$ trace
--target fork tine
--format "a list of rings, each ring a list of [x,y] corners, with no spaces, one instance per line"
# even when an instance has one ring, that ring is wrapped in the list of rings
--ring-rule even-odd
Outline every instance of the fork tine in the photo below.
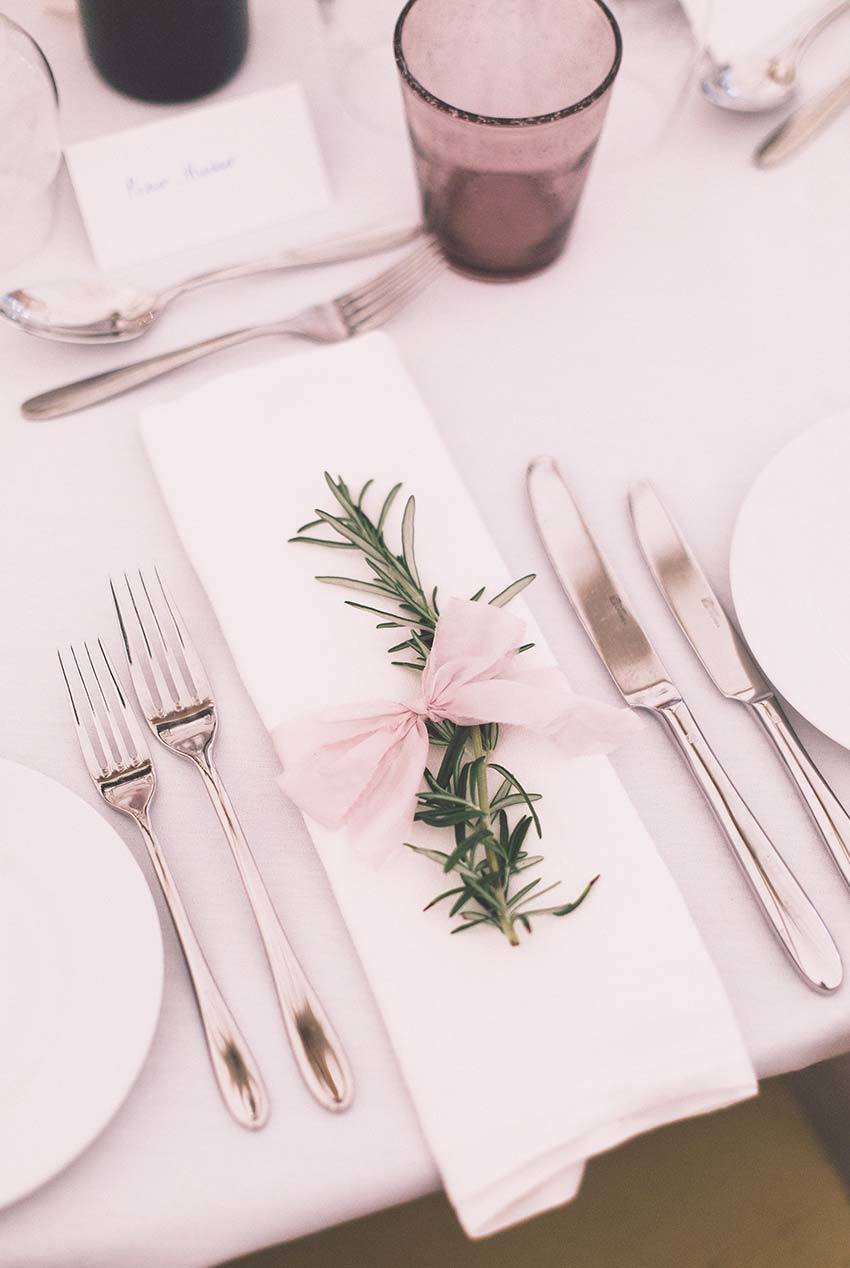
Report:
[[[134,641],[138,658],[139,678],[144,677],[143,664],[147,664],[156,693],[159,701],[158,705],[151,700],[152,707],[149,713],[145,710],[149,718],[169,711],[177,705],[173,690],[169,688],[143,618],[141,606],[138,601],[128,575],[124,572],[124,580],[136,622],[134,627],[140,636]],[[150,699],[150,692],[145,693]]]
[[[85,764],[92,779],[96,781],[101,777],[104,771],[104,765],[97,757],[87,729],[82,720],[81,715],[62,656],[61,652],[57,650],[57,656],[68,696],[72,717],[78,740]],[[76,661],[72,648],[71,653]]]
[[[348,319],[353,332],[363,333],[385,323],[427,285],[443,267],[443,260],[433,259],[421,267],[418,272],[398,284],[391,290],[381,295],[370,305],[365,305]]]
[[[168,638],[144,576],[140,569],[139,577],[159,638],[159,643],[167,670],[178,698],[175,702],[175,707],[188,704],[195,699],[196,693],[190,676],[187,675]]]
[[[199,699],[210,699],[212,694],[210,684],[205,670],[191,638],[179,608],[156,566],[154,571],[163,599],[172,621],[181,646],[187,670],[192,682],[194,693]]]
[[[360,332],[386,320],[394,312],[416,294],[447,263],[435,243],[428,242],[415,253],[411,254],[392,269],[385,272],[357,291],[353,291],[338,301],[338,306],[351,330]]]
[[[155,704],[136,651],[137,640],[130,637],[128,626],[125,620],[114,582],[110,579],[110,587],[132,682],[140,707],[147,718],[152,718],[163,710]]]
[[[115,756],[120,767],[125,768],[134,764],[125,738],[118,723],[97,670],[88,644],[84,642],[84,650],[102,703],[105,716],[105,727]]]
[[[391,284],[399,277],[407,274],[410,269],[418,267],[423,260],[431,258],[436,254],[442,256],[434,239],[430,236],[390,267],[358,286],[353,288],[340,297],[338,302],[356,305],[370,298],[378,289]]]
[[[150,753],[149,748],[134,712],[128,701],[120,680],[109,655],[101,639],[98,637],[98,645],[103,661],[112,684],[117,701],[132,745],[135,750],[130,759],[136,764],[150,759]]]

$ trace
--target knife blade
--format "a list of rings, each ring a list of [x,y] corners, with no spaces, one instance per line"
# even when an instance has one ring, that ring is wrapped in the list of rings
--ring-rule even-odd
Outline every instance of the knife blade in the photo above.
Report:
[[[728,616],[681,533],[650,483],[642,480],[631,489],[629,499],[632,518],[638,541],[650,570],[671,611],[709,675],[722,694],[748,706],[760,722],[803,801],[845,882],[850,886],[850,817],[795,733],[775,695]]]
[[[628,705],[649,710],[665,725],[717,819],[771,929],[800,975],[813,988],[828,992],[840,986],[843,973],[839,952],[817,911],[724,770],[631,609],[611,569],[591,535],[552,457],[540,457],[529,464],[528,491],[537,527],[563,589],[602,660]]]

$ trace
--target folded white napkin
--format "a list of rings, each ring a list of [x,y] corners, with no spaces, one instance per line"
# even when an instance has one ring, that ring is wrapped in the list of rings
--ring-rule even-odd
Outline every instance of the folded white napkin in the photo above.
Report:
[[[499,743],[503,762],[542,795],[544,874],[572,898],[596,872],[602,878],[580,911],[561,919],[544,917],[516,950],[490,927],[451,937],[444,907],[422,914],[423,905],[448,884],[435,864],[400,847],[377,871],[349,848],[345,834],[307,823],[376,997],[430,1147],[462,1224],[471,1236],[490,1233],[573,1197],[588,1157],[657,1125],[731,1104],[755,1093],[754,1076],[725,993],[679,893],[606,758],[566,761],[550,741],[506,728]],[[287,544],[287,538],[330,499],[321,473],[340,473],[354,488],[373,476],[376,501],[399,479],[417,498],[417,555],[426,588],[438,583],[442,596],[468,596],[485,583],[493,594],[511,579],[389,340],[377,333],[343,346],[299,355],[212,382],[183,399],[145,412],[144,440],[180,535],[214,606],[245,683],[268,728],[303,710],[372,697],[399,698],[410,672],[389,665],[387,633],[374,630],[376,619],[343,604],[351,594],[316,582],[313,576],[350,570],[353,553]],[[530,623],[528,666],[552,661],[539,632]],[[440,848],[442,834],[418,824],[412,839]],[[519,600],[510,610],[531,620]]]
[[[745,54],[776,43],[777,53],[784,46],[786,33],[803,28],[809,14],[813,21],[825,8],[822,0],[719,0],[682,0],[682,4],[701,47],[710,49],[713,56],[719,61],[731,60],[732,56]]]

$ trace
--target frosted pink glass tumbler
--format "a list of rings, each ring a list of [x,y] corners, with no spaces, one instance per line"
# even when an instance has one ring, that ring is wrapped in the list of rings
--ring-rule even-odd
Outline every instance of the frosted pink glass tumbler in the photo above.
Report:
[[[509,278],[534,273],[554,261],[564,248],[576,213],[621,60],[622,42],[616,21],[601,0],[408,0],[396,24],[394,44],[426,222],[455,266],[479,275]]]

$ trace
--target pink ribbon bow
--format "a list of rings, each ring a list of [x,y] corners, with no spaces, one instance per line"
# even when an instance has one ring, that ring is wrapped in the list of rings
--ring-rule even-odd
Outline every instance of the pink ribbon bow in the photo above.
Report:
[[[569,757],[606,753],[641,726],[630,712],[572,693],[559,669],[517,669],[517,649],[523,642],[524,622],[503,609],[470,600],[449,599],[440,617],[417,695],[411,702],[368,701],[329,709],[281,724],[272,734],[284,768],[280,786],[306,815],[328,828],[368,826],[375,836],[391,825],[406,829],[411,822],[428,757],[429,741],[425,722],[444,720],[463,726],[488,723],[517,725],[552,739]]]

